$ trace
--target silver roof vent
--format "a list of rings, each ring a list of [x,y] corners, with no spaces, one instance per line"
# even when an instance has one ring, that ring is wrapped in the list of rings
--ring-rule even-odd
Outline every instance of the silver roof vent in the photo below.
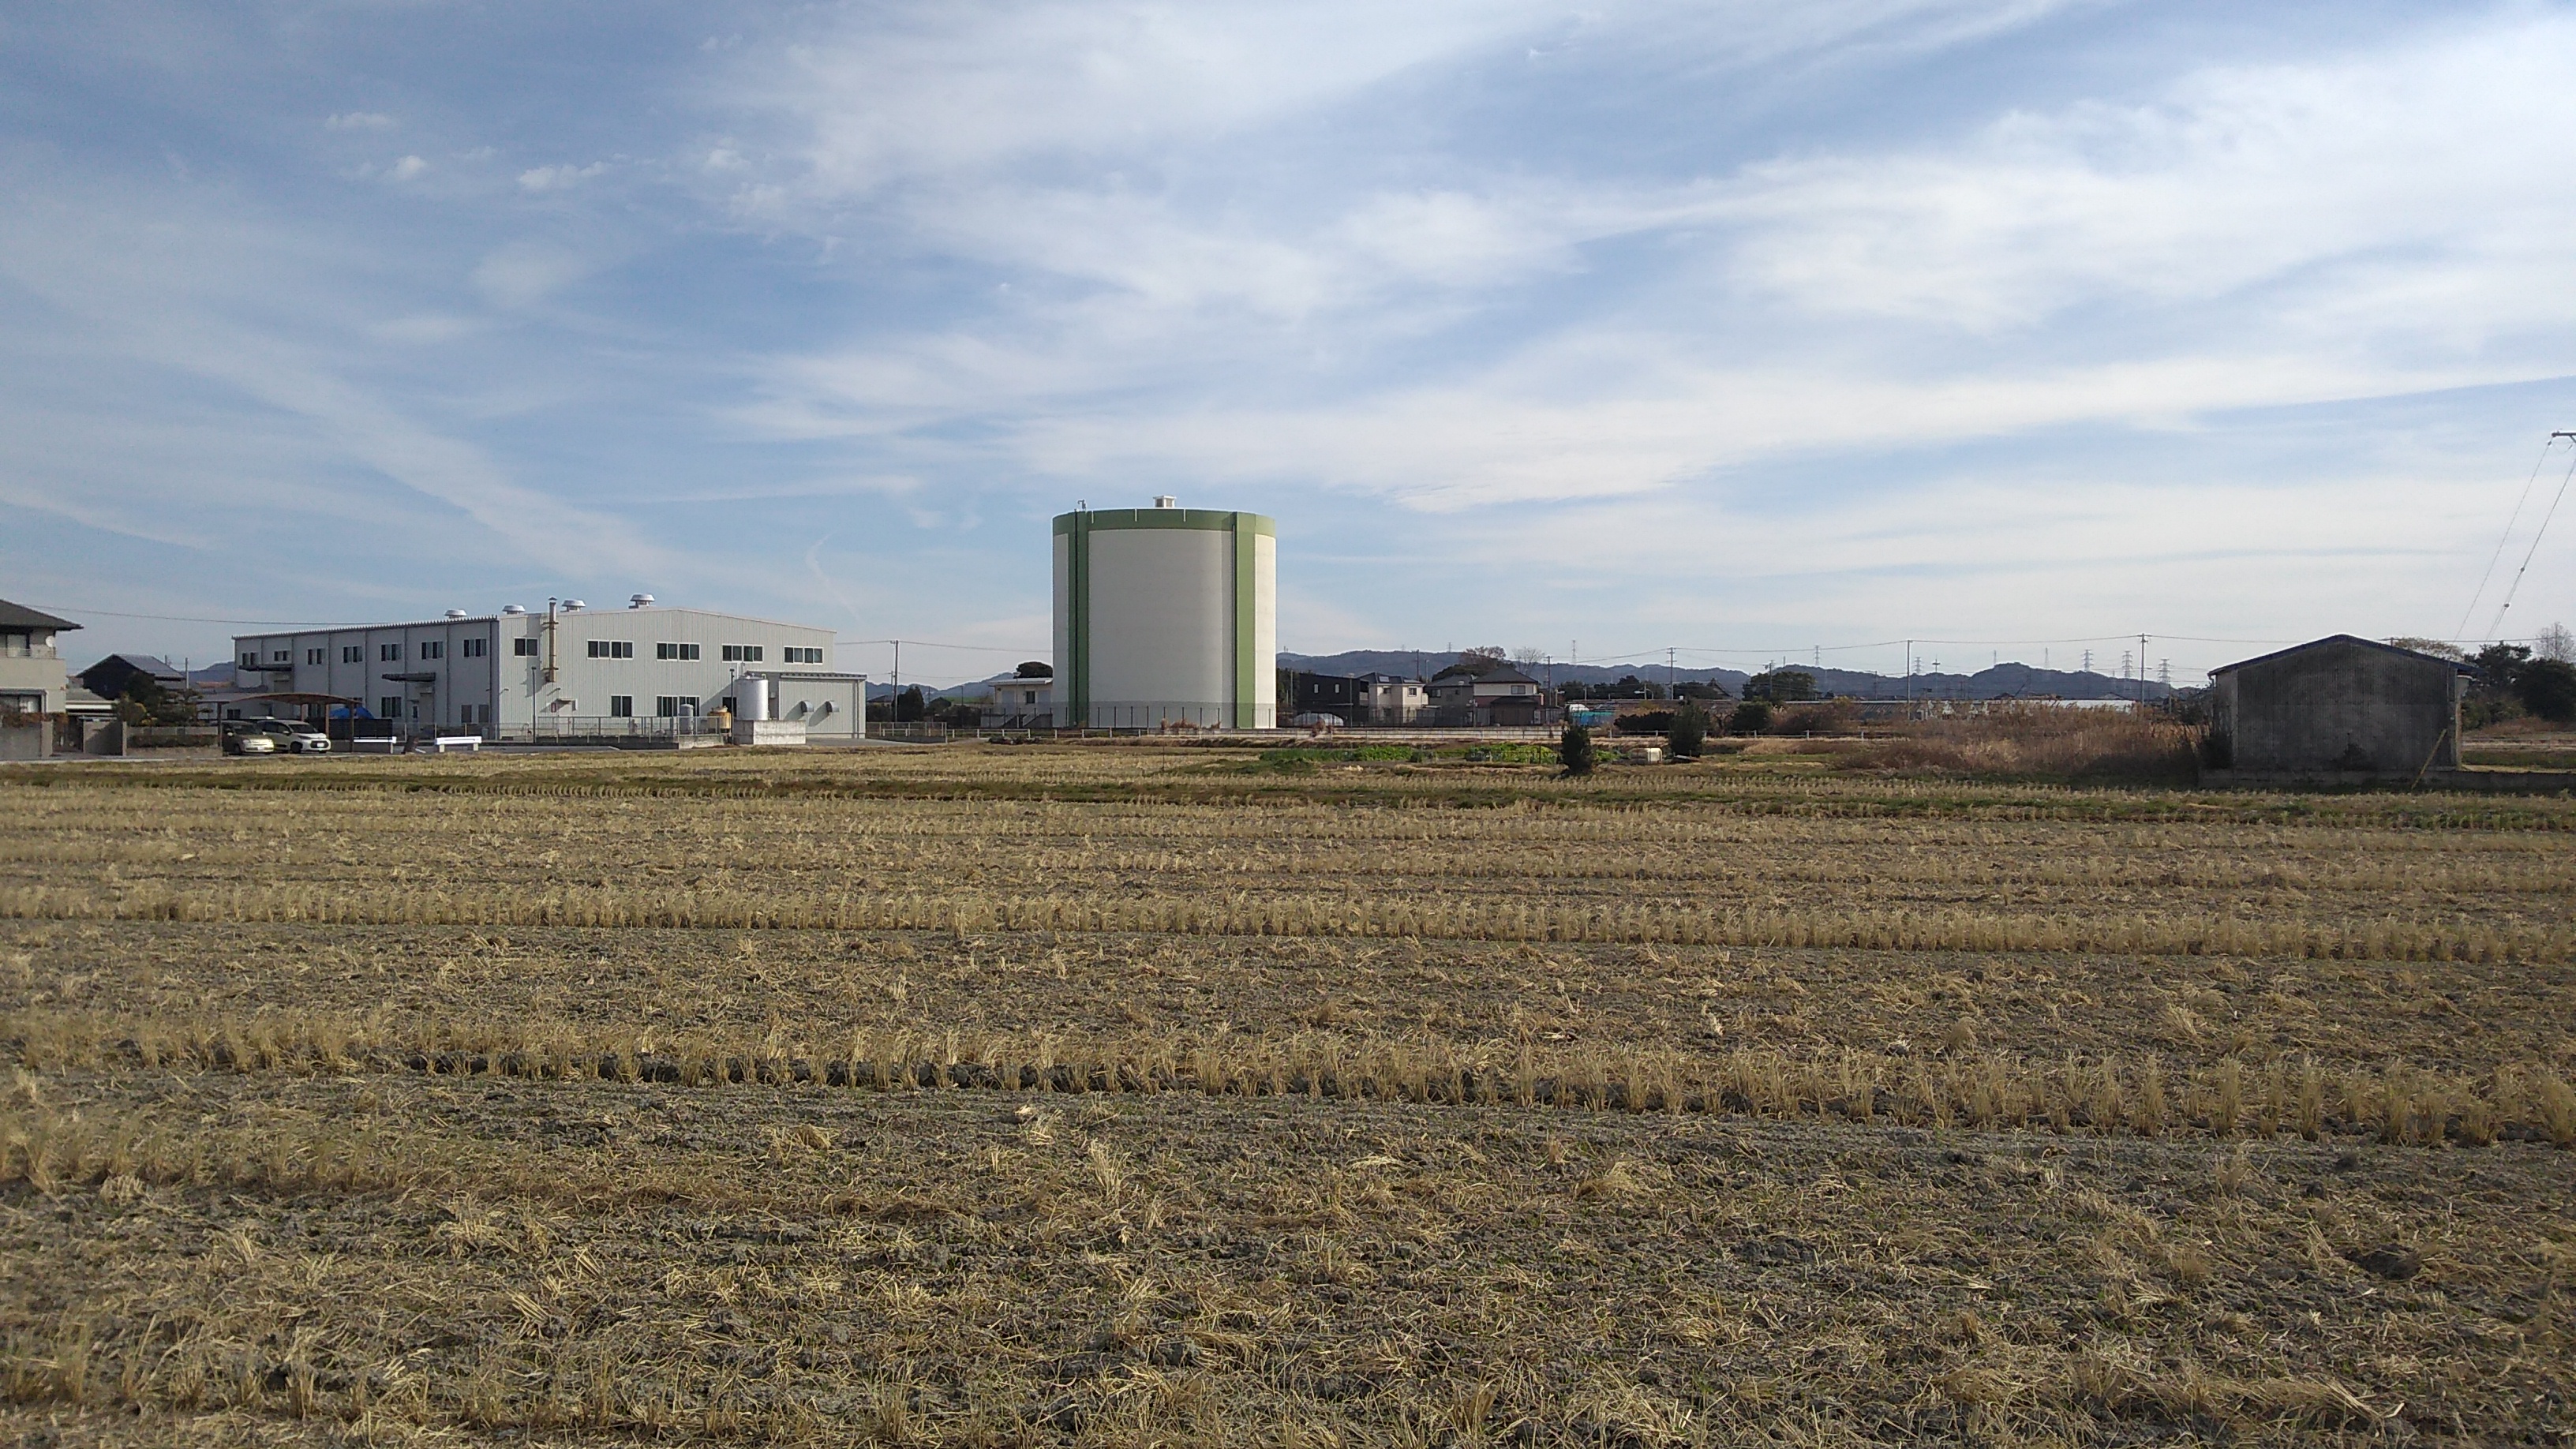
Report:
[[[505,615],[512,616],[521,616],[527,613],[526,607],[515,603],[504,606],[501,612]]]
[[[470,617],[469,611],[461,608],[450,608],[444,612],[444,617],[451,620],[464,619]]]
[[[566,611],[579,611],[586,608],[585,601],[578,599],[568,599],[563,601],[562,608]]]
[[[655,597],[649,593],[638,592],[630,596],[630,609],[642,609],[650,607],[655,603]]]

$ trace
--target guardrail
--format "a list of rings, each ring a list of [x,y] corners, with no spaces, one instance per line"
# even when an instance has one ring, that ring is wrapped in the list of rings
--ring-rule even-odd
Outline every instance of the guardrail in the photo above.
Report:
[[[557,716],[541,717],[529,725],[483,726],[479,731],[488,739],[536,743],[631,739],[666,739],[722,736],[725,732],[711,716]]]

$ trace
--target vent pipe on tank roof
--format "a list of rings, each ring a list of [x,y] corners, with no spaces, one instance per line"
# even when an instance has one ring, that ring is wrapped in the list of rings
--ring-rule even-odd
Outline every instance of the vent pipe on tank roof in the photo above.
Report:
[[[1154,499],[1154,507],[1158,509],[1173,509],[1177,507],[1177,500],[1175,495],[1157,495]]]

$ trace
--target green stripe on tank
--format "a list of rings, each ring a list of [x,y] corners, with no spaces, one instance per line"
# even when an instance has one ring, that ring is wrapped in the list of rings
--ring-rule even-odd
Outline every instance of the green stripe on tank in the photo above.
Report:
[[[1089,720],[1089,648],[1090,584],[1089,531],[1085,515],[1071,513],[1057,522],[1072,525],[1062,530],[1068,535],[1068,642],[1066,719],[1076,727],[1087,727]]]
[[[1255,723],[1258,678],[1255,659],[1256,637],[1257,532],[1242,525],[1258,516],[1235,514],[1238,523],[1232,534],[1234,617],[1233,643],[1234,661],[1234,728],[1251,728]]]

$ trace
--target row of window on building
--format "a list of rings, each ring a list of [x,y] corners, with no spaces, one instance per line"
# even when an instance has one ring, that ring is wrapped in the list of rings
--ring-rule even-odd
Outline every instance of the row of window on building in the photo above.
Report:
[[[487,658],[489,639],[467,638],[459,641],[459,658]],[[405,660],[405,646],[397,641],[377,645],[378,662],[399,663]],[[416,647],[416,658],[423,660],[436,660],[444,658],[444,641],[422,641]],[[342,645],[339,651],[339,663],[358,664],[365,662],[365,645]],[[305,648],[302,661],[305,665],[316,666],[326,663],[327,647]],[[533,638],[512,640],[516,655],[531,656],[537,652]],[[257,651],[244,651],[240,659],[241,666],[254,669],[260,663]],[[292,650],[277,650],[271,654],[271,663],[283,665],[292,662]]]
[[[624,659],[637,657],[633,641],[593,640],[587,642],[587,657],[597,659]],[[655,658],[667,661],[696,661],[702,659],[702,646],[696,643],[656,642]],[[765,646],[728,644],[720,646],[720,658],[726,662],[759,663],[765,660]],[[825,651],[820,647],[784,646],[780,651],[783,663],[822,665]],[[486,658],[489,640],[481,638],[468,638],[458,641],[460,658]],[[444,641],[431,640],[413,646],[417,660],[438,660],[444,658]],[[405,658],[405,646],[397,641],[377,645],[378,662],[401,663]],[[540,652],[538,639],[522,637],[511,640],[515,657],[534,657]],[[339,647],[341,664],[365,663],[365,645],[344,645]],[[304,650],[303,664],[317,666],[326,663],[326,647],[309,647]],[[243,668],[257,668],[261,662],[257,650],[242,653],[240,663]],[[293,650],[276,650],[270,662],[282,665],[292,662]]]
[[[696,698],[681,696],[661,696],[656,698],[656,715],[665,718],[696,716],[700,711],[700,701]],[[636,712],[633,696],[611,695],[608,702],[608,716],[619,718],[633,717]]]
[[[636,645],[631,641],[609,640],[587,641],[587,657],[598,659],[623,659],[636,657]],[[702,659],[702,647],[699,643],[676,642],[656,642],[655,659],[666,661],[696,661]],[[759,663],[765,660],[765,646],[726,644],[720,646],[720,659],[725,662]],[[781,650],[782,661],[788,663],[823,664],[825,651],[819,647],[784,646]]]
[[[418,719],[422,716],[421,701],[407,701],[403,696],[380,696],[377,702],[376,717],[387,720]],[[467,725],[488,725],[492,723],[492,706],[488,704],[469,704],[457,704],[455,723]]]

